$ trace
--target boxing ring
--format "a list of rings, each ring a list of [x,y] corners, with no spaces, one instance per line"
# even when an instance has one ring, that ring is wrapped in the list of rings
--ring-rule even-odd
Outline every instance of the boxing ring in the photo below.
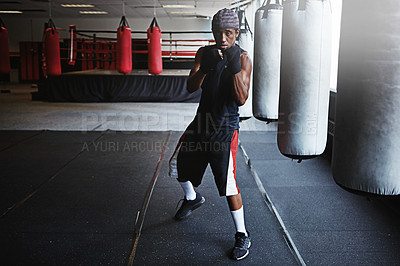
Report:
[[[132,71],[127,74],[122,74],[117,71],[116,64],[116,46],[115,31],[104,31],[76,30],[75,26],[70,26],[69,37],[60,40],[60,47],[62,74],[43,78],[39,81],[39,91],[33,95],[33,100],[39,100],[59,102],[199,102],[201,91],[190,94],[186,89],[186,82],[197,50],[202,46],[211,44],[214,40],[210,38],[211,32],[205,31],[183,32],[163,32],[161,57],[162,55],[163,71],[158,75],[148,74],[148,44],[143,31],[132,31],[132,58]],[[194,33],[197,38],[192,38]]]
[[[89,70],[66,73],[59,76],[49,76],[39,87],[39,99],[47,101],[64,102],[199,102],[201,91],[190,93],[186,91],[186,83],[189,70],[173,70],[165,69],[161,75],[151,75],[147,74],[147,70],[134,70],[129,74],[124,75],[119,73],[115,70]]]

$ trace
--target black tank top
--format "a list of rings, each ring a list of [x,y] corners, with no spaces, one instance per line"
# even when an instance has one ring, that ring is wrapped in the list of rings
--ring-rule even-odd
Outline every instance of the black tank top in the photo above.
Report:
[[[208,72],[202,84],[202,93],[199,105],[195,119],[193,123],[197,125],[201,131],[212,132],[217,132],[221,130],[232,130],[239,129],[239,119],[238,106],[233,97],[233,78],[231,73],[226,69],[227,65],[227,60],[226,56],[217,64],[216,68]],[[211,46],[207,46],[203,49],[217,48],[213,45]],[[240,52],[245,52],[242,48]]]

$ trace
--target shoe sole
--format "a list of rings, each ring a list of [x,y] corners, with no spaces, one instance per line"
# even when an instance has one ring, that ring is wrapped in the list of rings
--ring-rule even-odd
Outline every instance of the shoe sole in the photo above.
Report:
[[[193,206],[189,212],[184,216],[181,217],[177,217],[175,216],[176,221],[177,220],[182,220],[186,218],[191,215],[192,211],[193,211],[203,205],[205,201],[205,199],[206,198],[202,197],[201,201],[200,201],[194,205]]]
[[[247,251],[243,256],[238,258],[233,258],[238,261],[242,259],[243,259],[248,256],[249,252],[249,250],[248,250]],[[250,240],[248,247],[248,248],[249,249],[251,245],[251,241]]]

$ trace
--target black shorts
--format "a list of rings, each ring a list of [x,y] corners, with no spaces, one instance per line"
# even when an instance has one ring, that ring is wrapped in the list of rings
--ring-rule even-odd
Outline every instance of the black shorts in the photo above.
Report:
[[[210,164],[220,196],[229,196],[236,195],[240,193],[236,180],[236,161],[238,145],[238,130],[222,130],[208,134],[201,133],[191,130],[186,130],[179,143],[177,159],[177,166],[178,178],[190,181],[196,187],[200,185],[207,166]]]

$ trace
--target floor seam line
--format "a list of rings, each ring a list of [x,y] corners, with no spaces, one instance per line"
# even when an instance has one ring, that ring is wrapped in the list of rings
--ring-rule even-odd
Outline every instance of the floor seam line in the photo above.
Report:
[[[37,187],[21,200],[15,203],[4,212],[0,217],[0,219],[4,218],[7,214],[15,210],[32,197],[44,186],[50,182],[64,170],[69,164],[80,156],[86,150],[82,150],[76,154],[73,158],[68,161],[54,172],[52,175],[38,185]],[[98,137],[89,143],[88,147],[92,146],[94,143],[104,136],[107,131],[108,133],[108,130],[106,130]]]
[[[5,151],[24,142],[41,134],[46,131],[48,130],[42,130],[33,135],[23,139],[24,140],[21,140],[6,147],[1,150],[0,151],[1,152]]]
[[[100,124],[93,128],[91,131],[94,131],[104,125],[106,123],[100,123]]]
[[[296,260],[299,265],[305,266],[306,264],[303,259],[289,233],[281,217],[269,196],[264,187],[256,171],[251,163],[251,161],[246,152],[239,139],[239,146],[243,154],[245,161],[248,166],[257,185],[260,191],[264,198],[264,201],[271,212],[274,215],[278,222],[282,231],[284,239],[287,245],[291,252],[295,257]]]
[[[157,163],[156,168],[151,181],[150,181],[148,189],[145,197],[143,203],[141,210],[138,213],[139,215],[136,222],[135,226],[134,235],[134,239],[135,239],[131,253],[129,257],[128,264],[126,265],[130,266],[133,265],[134,258],[136,253],[137,247],[141,233],[141,232],[144,222],[145,217],[151,197],[156,183],[158,178],[161,167],[164,157],[166,148],[169,142],[170,137],[173,131],[169,131],[167,136],[164,142],[162,150],[159,159]]]

